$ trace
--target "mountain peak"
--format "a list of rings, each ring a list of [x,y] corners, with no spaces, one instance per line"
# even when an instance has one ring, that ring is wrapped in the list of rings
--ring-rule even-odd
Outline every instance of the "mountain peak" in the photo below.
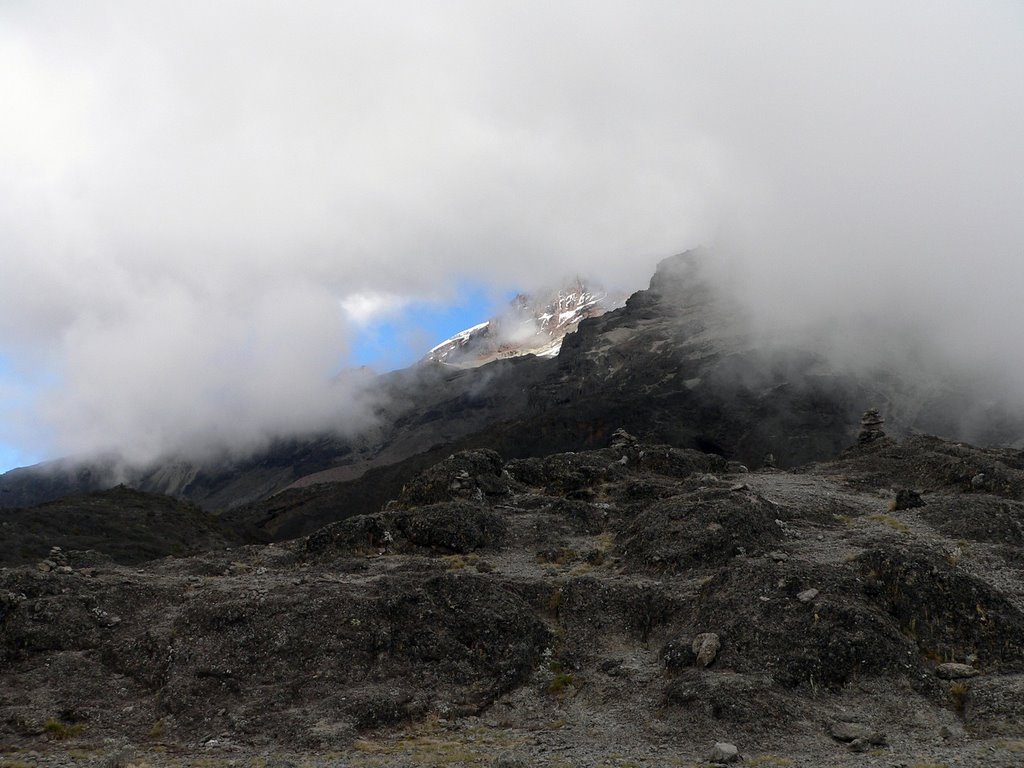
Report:
[[[528,355],[551,357],[558,355],[564,337],[577,329],[582,320],[600,315],[625,303],[625,295],[613,294],[578,276],[558,289],[531,294],[521,293],[516,295],[500,315],[460,331],[431,349],[421,362],[464,368],[476,367],[495,360]]]

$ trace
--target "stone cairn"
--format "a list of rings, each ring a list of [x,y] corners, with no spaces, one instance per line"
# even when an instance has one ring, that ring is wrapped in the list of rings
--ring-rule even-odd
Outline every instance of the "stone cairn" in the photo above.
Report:
[[[885,433],[881,428],[884,423],[877,408],[869,408],[863,415],[861,419],[861,428],[858,437],[858,441],[861,445],[873,442],[885,437]]]
[[[627,449],[636,447],[639,443],[638,439],[624,429],[620,427],[613,432],[610,447],[617,450]]]

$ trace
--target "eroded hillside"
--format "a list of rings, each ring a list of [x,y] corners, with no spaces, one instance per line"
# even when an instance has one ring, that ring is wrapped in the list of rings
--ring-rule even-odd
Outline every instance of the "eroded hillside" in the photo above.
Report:
[[[275,765],[655,766],[705,764],[715,742],[734,743],[749,765],[1019,765],[1024,743],[1024,465],[1018,452],[984,450],[923,436],[900,443],[882,438],[847,451],[839,460],[795,471],[752,471],[712,454],[642,443],[619,431],[607,449],[509,461],[486,449],[456,454],[423,473],[381,511],[336,522],[298,540],[165,559],[129,569],[86,552],[65,552],[67,567],[44,571],[34,566],[0,569],[0,765]]]

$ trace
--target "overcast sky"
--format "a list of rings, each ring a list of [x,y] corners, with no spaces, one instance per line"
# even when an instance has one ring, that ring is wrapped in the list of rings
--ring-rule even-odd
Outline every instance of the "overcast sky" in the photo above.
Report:
[[[426,302],[459,306],[459,286],[494,295],[579,273],[628,288],[643,287],[658,259],[700,243],[715,245],[719,267],[766,325],[816,327],[874,320],[926,336],[969,364],[1023,374],[1021,287],[1024,283],[1024,4],[1016,2],[486,2],[226,2],[6,2],[0,8],[0,434],[8,460],[115,449],[141,460],[192,445],[253,444],[283,430],[363,423],[366,401],[357,383],[328,384],[373,329]]]

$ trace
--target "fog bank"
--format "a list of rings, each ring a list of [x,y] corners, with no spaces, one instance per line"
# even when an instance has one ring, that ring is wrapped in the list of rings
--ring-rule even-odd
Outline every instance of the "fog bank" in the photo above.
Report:
[[[941,349],[953,364],[1020,378],[1024,359],[1017,342],[1024,252],[1024,9],[1016,3],[773,3],[307,2],[7,3],[0,14],[0,358],[0,439],[51,455],[115,450],[141,461],[169,452],[258,445],[277,434],[323,427],[357,429],[373,417],[361,381],[335,377],[372,307],[446,298],[459,280],[529,289],[565,274],[583,274],[609,286],[642,287],[659,258],[700,243],[713,247],[720,278],[741,294],[767,335],[811,335],[846,360],[868,359],[906,337]]]

